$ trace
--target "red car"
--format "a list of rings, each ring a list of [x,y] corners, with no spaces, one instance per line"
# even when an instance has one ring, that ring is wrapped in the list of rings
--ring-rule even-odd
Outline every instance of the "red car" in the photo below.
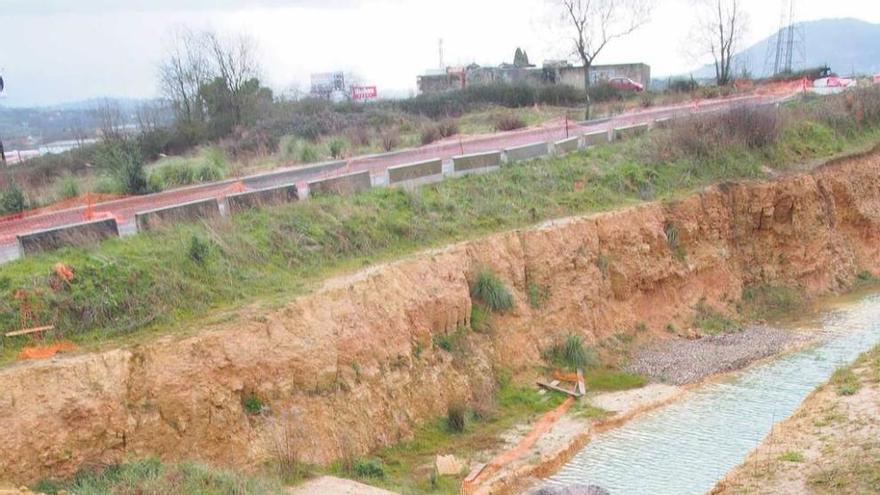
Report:
[[[608,79],[607,83],[616,89],[623,91],[628,91],[641,92],[645,90],[644,85],[634,81],[632,79],[625,77],[616,77]]]

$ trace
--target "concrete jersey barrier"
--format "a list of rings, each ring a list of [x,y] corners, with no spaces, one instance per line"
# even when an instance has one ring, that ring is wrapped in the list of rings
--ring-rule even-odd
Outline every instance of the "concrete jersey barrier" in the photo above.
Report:
[[[56,249],[67,246],[83,246],[93,244],[109,237],[119,237],[117,221],[113,218],[99,220],[72,224],[54,228],[37,231],[17,236],[17,240],[22,254],[27,255]]]
[[[595,146],[601,144],[606,144],[610,142],[610,137],[609,131],[605,130],[606,131],[600,131],[587,133],[583,135],[585,147]]]
[[[488,152],[457,156],[453,157],[453,168],[455,172],[470,171],[470,170],[501,166],[501,151]]]
[[[282,185],[291,184],[310,176],[316,174],[336,171],[346,166],[346,161],[333,161],[287,170],[267,173],[243,178],[242,182],[251,189],[265,189]]]
[[[371,180],[369,171],[364,171],[318,180],[308,182],[309,191],[309,195],[332,194],[347,194],[354,193],[370,189],[371,185]]]
[[[410,180],[437,175],[442,175],[442,160],[438,158],[436,159],[390,167],[387,169],[389,178],[389,183],[393,184]]]
[[[267,205],[279,204],[296,201],[299,197],[297,188],[295,184],[286,185],[227,195],[226,200],[227,211],[230,213],[236,213],[244,210],[261,207]]]
[[[576,136],[573,137],[557,141],[554,144],[555,153],[558,155],[562,155],[577,151],[580,147],[580,137]]]
[[[649,124],[638,124],[629,126],[617,128],[614,129],[614,140],[620,140],[627,139],[641,135],[645,133],[649,130]]]
[[[185,221],[189,221],[212,218],[220,216],[220,212],[219,205],[216,199],[210,198],[176,205],[144,211],[145,212],[136,213],[135,218],[138,232],[143,232],[163,227],[167,224]]]
[[[514,163],[519,161],[535,159],[549,155],[549,145],[545,142],[537,142],[521,146],[505,149],[504,153],[507,163]]]

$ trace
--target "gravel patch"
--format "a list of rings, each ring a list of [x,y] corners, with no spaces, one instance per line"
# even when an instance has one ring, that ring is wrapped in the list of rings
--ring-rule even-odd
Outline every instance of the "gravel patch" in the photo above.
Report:
[[[811,336],[804,333],[765,326],[751,326],[740,332],[706,337],[695,340],[676,339],[659,343],[639,351],[625,369],[629,372],[643,374],[657,381],[678,385],[698,382],[712,375],[741,369],[755,361],[775,355],[813,340]]]

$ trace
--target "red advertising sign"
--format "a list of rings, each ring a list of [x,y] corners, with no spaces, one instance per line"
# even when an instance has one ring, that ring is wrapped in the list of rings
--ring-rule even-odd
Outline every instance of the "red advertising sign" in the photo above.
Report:
[[[377,98],[377,86],[351,86],[352,98],[355,100],[368,100]]]

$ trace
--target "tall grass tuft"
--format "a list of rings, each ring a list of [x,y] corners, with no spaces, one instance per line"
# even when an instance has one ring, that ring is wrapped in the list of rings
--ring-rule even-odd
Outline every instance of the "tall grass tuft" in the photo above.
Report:
[[[545,350],[542,354],[545,361],[553,365],[570,369],[587,368],[593,367],[598,365],[598,359],[594,349],[586,347],[581,336],[573,334],[568,334],[564,340],[556,344]]]
[[[489,270],[484,268],[479,271],[475,281],[471,289],[471,295],[486,304],[489,309],[496,312],[503,312],[513,307],[513,297],[511,293],[504,283],[493,273]]]
[[[467,419],[466,420],[467,410],[463,402],[455,401],[449,404],[447,408],[447,414],[446,423],[449,431],[455,433],[461,433],[465,431]]]

